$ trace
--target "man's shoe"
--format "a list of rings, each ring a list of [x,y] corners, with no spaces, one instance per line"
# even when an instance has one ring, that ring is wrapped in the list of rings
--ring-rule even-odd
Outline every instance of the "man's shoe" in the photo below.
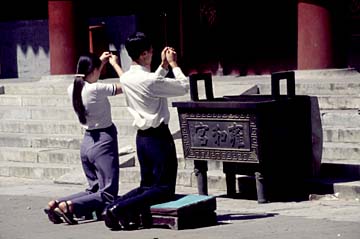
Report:
[[[117,209],[118,209],[116,205],[106,209],[103,214],[103,218],[106,226],[113,229],[117,229],[130,230],[130,225],[129,221],[125,216],[118,213],[116,213]]]
[[[141,225],[145,228],[151,228],[153,225],[152,216],[150,212],[143,212],[140,216],[141,221]]]
[[[108,228],[118,230],[122,228],[119,222],[109,209],[105,209],[103,213],[102,214],[102,219],[104,220],[105,224]]]

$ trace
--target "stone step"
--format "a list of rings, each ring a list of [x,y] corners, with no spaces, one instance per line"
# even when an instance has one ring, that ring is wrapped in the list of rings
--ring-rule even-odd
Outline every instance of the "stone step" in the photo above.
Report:
[[[64,159],[71,161],[76,161],[73,157],[77,158],[78,157],[74,150],[78,150],[81,142],[82,136],[77,137],[66,135],[38,135],[16,134],[0,134],[0,148],[1,146],[0,158],[15,161],[15,158],[19,157],[23,160],[32,162],[36,160],[44,162],[56,162],[57,159],[60,162],[65,162]],[[360,163],[360,143],[328,142],[324,142],[323,145],[322,158],[322,162],[330,162],[336,160],[340,160],[344,162],[354,160]],[[183,150],[181,140],[177,139],[176,138],[175,143],[179,161],[179,168],[193,168],[193,162],[189,160],[185,161],[183,158]],[[135,146],[135,137],[120,137],[118,138],[119,142],[119,148],[129,145]],[[217,162],[212,162],[209,166],[210,169],[221,169],[221,163]],[[55,155],[51,157],[47,155],[52,153]],[[46,150],[47,148],[51,148],[51,150]]]
[[[67,87],[71,83],[67,81],[58,82],[60,81],[54,82],[44,82],[40,81],[28,82],[18,82],[15,78],[13,81],[4,83],[0,82],[3,86],[4,90],[3,94],[10,95],[47,95],[45,94],[52,95],[65,95],[67,91]]]
[[[15,177],[38,179],[49,179],[59,184],[81,184],[86,185],[87,183],[82,170],[80,167],[56,167],[45,164],[35,167],[30,164],[9,163],[5,164],[0,162],[1,167],[0,176]],[[332,193],[336,195],[340,198],[359,198],[360,192],[360,182],[359,178],[343,178],[344,174],[338,174],[342,169],[342,173],[349,173],[344,165],[341,166],[335,165],[322,165],[323,170],[331,168],[333,176],[335,174],[340,177],[322,177],[309,180],[311,193],[324,194]],[[121,189],[123,183],[138,185],[140,181],[140,171],[139,167],[133,166],[129,167],[125,166],[120,168],[119,188]],[[225,176],[221,171],[215,170],[209,170],[207,173],[208,187],[209,195],[214,190],[221,190],[226,191],[226,183]],[[177,186],[193,187],[195,192],[197,188],[197,180],[193,170],[185,170],[179,169],[177,177]],[[249,175],[237,175],[236,185],[237,191],[243,192],[255,192],[255,181],[253,176]],[[355,172],[353,168],[352,174],[360,175],[359,166],[358,164]]]
[[[332,199],[339,199],[352,200],[359,201],[360,195],[360,180],[358,179],[351,180],[347,179],[332,179],[327,178],[323,179],[321,178],[319,179],[313,180],[310,182],[312,195],[311,193],[309,197],[312,200],[316,200],[316,197],[321,200],[323,197],[326,201],[327,196]],[[315,199],[311,198],[315,195]]]
[[[345,70],[349,73],[343,74],[339,74],[339,69],[327,70],[322,73],[317,70],[305,71],[295,71],[296,94],[301,95],[336,95],[340,94],[347,95],[359,95],[360,89],[360,74],[355,70]],[[17,79],[9,81],[2,81],[3,93],[10,95],[66,95],[66,88],[73,82],[73,76],[68,75],[62,76],[46,76],[37,81],[29,82],[22,82]],[[254,94],[255,87],[259,89],[261,94],[270,94],[271,90],[271,75],[261,75],[259,76],[247,76],[243,77],[233,76],[213,76],[213,88],[215,97],[220,97],[226,94],[241,94],[250,90]],[[109,83],[118,82],[118,78],[101,79],[100,82]],[[285,94],[286,85],[285,81],[280,81],[280,87],[282,94]],[[203,91],[203,84],[199,83],[199,94]]]
[[[78,172],[79,176],[84,177],[83,170],[82,172],[81,162],[78,155],[77,162],[73,162],[66,164],[62,163],[57,160],[50,162],[43,162],[40,160],[37,162],[28,162],[6,161],[0,161],[0,176],[15,177],[29,178],[38,179],[50,179],[54,180],[58,178],[63,178],[64,176],[67,178],[73,178],[72,174]],[[119,168],[130,167],[135,167],[135,159],[134,152],[124,155],[119,155]],[[53,155],[57,154],[53,151]],[[79,151],[76,152],[79,154]]]
[[[339,142],[323,142],[323,147],[321,163],[332,163],[336,162],[346,164],[346,163],[353,164],[360,164],[360,142],[351,142],[347,143]],[[177,148],[179,167],[186,169],[192,169],[194,166],[193,160],[184,159],[183,155],[183,151],[182,147],[181,142],[177,142]],[[208,161],[208,166],[209,170],[222,170],[222,162],[214,160],[212,161]]]
[[[323,163],[321,167],[322,172],[320,177],[315,179],[311,179],[310,189],[311,193],[326,194],[336,194],[339,198],[350,199],[360,198],[360,164],[345,164]],[[222,190],[226,192],[226,183],[225,174],[220,170],[214,169],[210,169],[207,171],[208,189],[209,193],[211,194],[213,190]],[[191,187],[197,192],[197,180],[192,168],[188,169],[179,169],[177,177],[177,185]],[[236,175],[236,185],[237,191],[246,192],[253,191],[251,192],[256,193],[254,176],[248,175]],[[124,168],[120,170],[120,188],[122,183],[131,183],[138,184],[140,179],[139,168],[137,167],[130,167],[128,168]],[[85,185],[86,183],[82,175],[81,177]],[[62,181],[57,180],[58,184]],[[352,174],[352,178],[348,176]],[[74,181],[78,182],[79,180]]]
[[[83,135],[84,129],[74,120],[63,120],[59,121],[49,120],[2,120],[0,123],[0,132],[5,133],[19,133],[21,138],[23,135],[21,134],[51,134],[53,137],[57,134],[76,135],[76,137]],[[360,127],[347,127],[347,128],[340,126],[323,126],[323,140],[326,142],[360,142]],[[134,136],[136,132],[135,128],[131,124],[131,120],[113,120],[118,130],[118,136]],[[176,125],[173,127],[177,127],[177,121],[172,123]]]
[[[313,95],[341,94],[350,95],[358,95],[360,91],[360,77],[358,72],[356,72],[352,75],[333,76],[322,76],[321,78],[315,75],[301,76],[296,72],[295,80],[296,94]],[[68,85],[72,83],[72,79],[65,80],[61,79],[57,80],[51,79],[48,80],[42,80],[31,82],[18,82],[14,80],[10,82],[2,82],[1,84],[4,88],[4,94],[38,95],[44,94],[53,95],[65,95]],[[216,96],[221,96],[225,94],[236,94],[242,91],[240,88],[245,85],[257,84],[261,94],[270,94],[271,90],[271,79],[270,75],[262,75],[260,76],[249,76],[245,77],[227,76],[213,76],[213,89]],[[100,80],[100,82],[109,83],[119,82],[117,78],[108,79]],[[285,81],[280,82],[280,87],[282,94],[286,93],[286,85]],[[203,84],[199,84],[199,90],[202,91]],[[223,85],[225,81],[226,86]]]
[[[140,183],[140,169],[137,165],[133,167],[124,167],[120,168],[120,176],[119,178],[120,188],[122,183],[129,183],[137,185]],[[54,180],[55,183],[60,183],[85,184],[87,183],[82,170],[80,167],[71,170],[62,176],[59,177]],[[217,170],[209,170],[207,173],[208,178],[208,182],[209,192],[211,192],[211,189],[215,189],[226,190],[226,182],[224,172]],[[193,169],[178,169],[177,178],[177,186],[197,187],[197,180],[195,175]]]
[[[5,133],[14,133],[37,134],[70,134],[79,135],[83,133],[83,128],[76,121],[72,120],[62,120],[58,121],[52,120],[2,120],[0,123],[0,132]]]
[[[80,165],[80,153],[79,149],[68,149],[46,148],[32,148],[10,147],[0,147],[0,162],[8,162],[31,163],[38,163],[42,164],[49,163],[47,164],[68,165]],[[121,160],[126,160],[127,156],[125,155],[130,155],[135,158],[135,148],[131,145],[126,145],[119,148],[119,156]]]
[[[328,83],[313,83],[309,84],[303,83],[296,84],[296,94],[303,95],[336,95],[340,94],[345,95],[359,95],[360,85],[360,78],[355,82],[341,82],[326,84]]]
[[[48,76],[43,76],[38,79],[34,79],[27,81],[23,79],[13,79],[3,80],[0,82],[4,89],[4,94],[10,94],[17,95],[15,94],[28,95],[39,95],[43,94],[54,95],[67,95],[67,87],[72,84],[74,79],[74,75],[50,75]],[[106,79],[100,79],[99,82],[108,83],[114,83],[119,82],[119,78],[108,78]]]
[[[345,199],[360,199],[360,178],[356,179],[346,180],[338,178],[319,178],[317,179],[312,179],[310,185],[310,193],[325,194],[335,194],[337,197]],[[207,172],[208,188],[210,196],[214,190],[221,190],[226,192],[226,181],[225,176],[221,171],[215,170],[210,170]],[[246,175],[236,175],[237,178],[236,183],[236,187],[238,192],[255,194],[256,192],[254,177]],[[197,180],[193,171],[191,170],[178,170],[177,185],[180,186],[185,186],[194,188],[194,191],[197,192]],[[120,189],[122,183],[132,183],[136,185],[139,183],[139,169],[135,167],[131,168],[125,168],[120,170]],[[329,166],[336,170],[337,166]],[[86,180],[82,179],[84,183],[84,185]],[[61,181],[57,181],[55,182],[62,183]],[[343,177],[345,175],[338,175]],[[74,181],[78,182],[79,180]]]
[[[55,134],[82,135],[85,131],[76,120],[61,120],[57,121],[53,120],[2,120],[0,123],[0,132],[7,133],[15,133],[38,134]],[[134,128],[131,124],[131,120],[115,120],[113,121],[116,126],[118,130],[118,135],[123,136],[133,135],[136,133]]]
[[[53,107],[72,107],[70,98],[66,95],[10,95],[4,94],[0,96],[0,105],[7,106],[32,106]],[[120,95],[109,97],[110,103],[115,106],[125,106],[125,98],[121,93]]]
[[[15,162],[0,161],[0,176],[25,178],[40,179],[51,179],[58,183],[64,183],[85,184],[86,182],[79,160],[77,164],[70,164],[66,165],[61,163],[47,163]],[[139,167],[135,165],[133,155],[132,155],[124,160],[120,160],[120,182],[129,183],[140,183],[140,171]],[[192,170],[186,169],[178,169],[178,178],[177,180],[179,185],[188,186],[196,185],[196,180]],[[216,173],[218,176],[217,180],[213,179],[215,185],[220,185],[221,183],[225,183],[223,173],[218,171]],[[215,174],[215,173],[209,170],[209,174]]]
[[[339,163],[346,164],[348,163],[352,165],[356,164],[360,165],[360,142],[355,143],[351,142],[352,143],[334,142],[323,142],[323,148],[321,162],[326,164],[331,163]],[[177,147],[179,168],[190,169],[194,168],[193,160],[184,159],[182,149],[180,144],[178,149]],[[221,172],[223,168],[222,166],[222,162],[214,160],[212,161],[208,161],[208,166],[209,170],[221,170]]]
[[[0,162],[0,176],[15,177],[27,178],[38,179],[50,179],[54,180],[59,177],[69,172],[77,166],[72,165],[56,164],[27,163],[21,162],[22,163],[16,162]]]
[[[42,134],[13,133],[12,133],[2,133],[0,136],[0,147],[18,147],[41,148],[49,148],[72,149],[79,149],[82,139],[82,135],[69,135],[64,134],[60,135]],[[133,137],[129,136],[124,136],[118,135],[118,141],[119,145],[127,145],[131,142],[135,142],[134,135]]]
[[[360,105],[360,96],[340,95],[319,95],[321,96],[317,96],[319,104],[320,110],[335,109],[339,110],[340,109],[345,109],[343,110],[352,109],[358,109]]]
[[[80,166],[79,149],[35,148],[3,147],[0,147],[0,176],[11,176],[29,178],[42,178],[52,179],[57,178],[62,182],[72,180],[76,177],[76,172],[82,172],[78,175],[83,179],[83,174]],[[120,163],[124,165],[129,159],[129,155],[134,162],[130,164],[128,162],[126,168],[121,170],[121,177],[123,182],[138,182],[139,178],[139,171],[134,146],[130,145],[127,145],[119,148],[120,159]],[[193,167],[193,162],[190,160],[186,160],[178,153],[179,170],[178,182],[182,185],[190,185],[194,182]],[[222,175],[222,169],[214,167],[212,162],[209,162],[209,172],[217,172],[218,175]],[[214,184],[224,184],[224,177],[217,177],[221,179],[220,182],[216,182],[213,178]],[[215,163],[220,164],[220,162]]]
[[[78,121],[77,117],[72,107],[64,107],[60,106],[54,107],[29,106],[0,106],[0,119],[14,119],[23,120],[27,119],[42,120],[73,120],[76,122]],[[123,119],[132,120],[132,118],[126,107],[120,106],[111,106],[112,116],[113,119]]]
[[[20,107],[33,107],[34,110],[37,107],[45,107],[45,109],[54,107],[58,107],[64,110],[72,110],[71,101],[68,96],[64,95],[52,95],[54,96],[48,95],[8,95],[0,95],[0,106],[5,107],[3,106]],[[112,107],[122,107],[126,108],[125,100],[124,96],[120,94],[115,96],[109,97],[109,101]],[[173,101],[178,101],[189,100],[189,96],[183,96],[179,97],[174,97],[168,100],[170,108]],[[33,108],[28,108],[31,109]]]
[[[46,108],[61,107],[68,107],[68,109],[71,109],[71,102],[69,98],[65,96],[57,95],[50,96],[48,95],[0,95],[0,106],[13,106],[11,107],[19,106],[23,107],[27,106],[48,107]],[[319,106],[320,110],[337,109],[358,109],[360,104],[360,96],[338,95],[323,95],[318,97]],[[125,107],[125,101],[124,96],[117,96],[109,97],[110,104],[114,107]],[[169,106],[171,106],[172,102],[179,101],[183,101],[185,98],[175,97],[169,101]],[[190,100],[186,98],[185,100]]]
[[[338,83],[317,82],[315,83],[296,83],[295,88],[295,95],[310,95],[314,96],[329,95],[339,95],[337,94],[346,95],[352,95],[356,96],[359,95],[360,89],[360,78],[357,83],[350,82]],[[257,84],[259,88],[260,94],[271,95],[271,84]],[[286,87],[286,83],[281,82],[280,87],[280,93],[285,95],[287,94]]]
[[[50,148],[42,148],[20,147],[0,147],[0,162],[40,163],[51,163],[68,165],[71,164],[79,164],[80,153],[79,149]],[[133,142],[126,141],[123,145],[119,145],[119,154],[122,158],[129,154],[135,154],[134,156],[136,159],[135,148]],[[188,160],[186,160],[182,157],[182,153],[178,153],[179,168],[183,168],[187,167],[193,168],[193,163]]]
[[[351,128],[356,127],[360,127],[360,114],[358,113],[358,109],[352,109],[348,110],[322,110],[321,113],[321,117],[322,125],[325,126],[336,126],[349,127]]]
[[[47,163],[66,164],[76,164],[79,160],[79,149],[49,148],[14,147],[0,147],[0,161],[19,162]],[[321,163],[341,163],[360,164],[360,160],[359,143],[334,143],[324,142],[324,145]],[[176,142],[179,169],[193,169],[194,165],[193,160],[184,160],[181,142]],[[208,161],[208,166],[209,170],[218,170],[222,171],[222,162],[213,160],[215,161]],[[135,148],[133,141],[124,141],[123,145],[118,147],[121,149],[127,147]]]
[[[313,193],[321,195],[329,194],[333,194],[342,199],[360,199],[360,179],[332,178],[325,177],[323,178],[311,179],[309,183],[309,193]],[[220,170],[210,170],[207,172],[208,188],[208,193],[211,195],[214,191],[219,190],[226,192],[226,181],[225,176]],[[120,168],[120,178],[119,187],[121,191],[122,184],[134,184],[135,186],[139,184],[140,177],[139,168],[137,167]],[[254,177],[247,175],[236,175],[236,188],[238,192],[244,193],[248,193],[252,195],[256,194],[255,180]],[[197,180],[193,171],[189,169],[187,170],[178,170],[177,181],[177,186],[184,186],[193,188],[194,193],[198,193],[197,186]],[[86,181],[81,170],[78,169],[75,178],[73,172],[71,177],[61,177],[54,180],[55,183],[76,184],[80,183],[86,185]],[[337,166],[327,166],[336,170]],[[338,175],[342,177],[345,175]]]
[[[79,149],[68,149],[46,148],[42,148],[8,147],[0,147],[0,161],[14,162],[35,163],[45,163],[56,164],[61,165],[59,164],[66,165],[73,164],[78,165],[80,160]]]
[[[326,142],[332,142],[337,143],[335,142],[352,143],[360,143],[360,126],[356,127],[346,127],[346,128],[342,126],[323,126],[323,141]]]
[[[323,147],[322,157],[322,161],[321,162],[341,161],[345,163],[349,161],[353,161],[359,163],[360,165],[360,143],[354,143],[332,142],[324,142]]]
[[[55,106],[56,108],[60,107],[57,112],[61,112],[61,109],[65,113],[67,108],[69,110],[69,114],[74,114],[72,108],[70,101],[66,96],[59,96],[37,95],[39,96],[31,95],[0,95],[0,106],[21,107],[27,107],[31,106],[35,108],[28,108],[31,109],[36,110],[35,106],[36,107],[54,108]],[[324,95],[322,96],[318,96],[319,107],[321,111],[330,109],[333,110],[354,110],[359,108],[360,102],[360,96],[337,95],[332,96],[328,95]],[[112,108],[117,107],[123,107],[121,113],[125,113],[126,116],[129,114],[124,112],[126,108],[125,103],[125,99],[120,96],[109,97],[109,100]],[[4,110],[7,110],[11,116],[15,115],[14,109],[12,110],[8,107],[4,107]],[[172,102],[185,100],[180,98],[175,98],[170,100],[169,101],[169,106],[171,106]],[[20,113],[20,115],[26,114],[26,112]],[[0,115],[4,115],[5,113],[0,113]],[[119,117],[118,115],[115,117]]]
[[[4,82],[5,81],[0,82],[0,86],[4,89],[0,90],[0,94],[11,95],[60,95],[67,96],[67,87],[72,83],[72,79],[58,79],[40,80],[32,82],[19,82],[18,79],[13,79],[15,80]],[[223,84],[223,79],[218,80],[217,81],[215,76],[213,82],[214,97],[220,97],[226,94],[241,94],[246,92],[251,93],[255,93],[258,91],[255,82],[242,83],[237,77],[232,77],[230,82],[226,84],[230,84],[230,88]],[[198,83],[198,89],[200,98],[203,98],[205,95],[204,88],[204,84]],[[98,81],[104,83],[114,83],[119,81],[118,78],[109,78]],[[187,95],[181,98],[187,100],[191,98]],[[231,84],[235,84],[233,88]],[[237,84],[240,82],[242,84]]]
[[[355,72],[352,76],[347,75],[337,76],[320,76],[312,75],[304,76],[306,75],[301,76],[297,74],[299,72],[295,72],[295,91],[296,95],[336,95],[340,94],[347,95],[359,95],[360,89],[360,76],[359,72]],[[270,75],[264,75],[257,77],[243,77],[243,82],[247,83],[250,81],[256,82],[259,88],[260,94],[271,94],[271,79]],[[287,94],[286,89],[287,89],[286,80],[280,81],[280,94]]]
[[[78,121],[77,117],[74,111],[71,107],[60,107],[62,106],[54,107],[30,106],[0,106],[0,119],[9,120],[31,120],[29,119],[38,120],[72,120],[76,122]],[[128,120],[131,125],[133,118],[130,114],[127,108],[123,106],[112,106],[111,108],[112,116],[113,120]],[[174,107],[169,107],[169,111],[174,118],[170,120],[177,120],[177,109]]]

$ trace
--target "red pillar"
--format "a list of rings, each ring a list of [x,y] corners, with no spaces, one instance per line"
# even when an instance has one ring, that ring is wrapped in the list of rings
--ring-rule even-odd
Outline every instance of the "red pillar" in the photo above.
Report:
[[[76,66],[77,56],[76,51],[75,28],[75,21],[74,12],[73,1],[52,1],[48,0],[48,5],[49,34],[50,60],[50,75],[63,74],[74,74],[76,70]]]
[[[297,64],[297,69],[314,69],[331,68],[335,67],[334,63],[333,38],[332,34],[331,15],[330,10],[325,7],[315,2],[321,2],[316,0],[310,1],[306,1],[299,0],[298,7],[298,41]]]

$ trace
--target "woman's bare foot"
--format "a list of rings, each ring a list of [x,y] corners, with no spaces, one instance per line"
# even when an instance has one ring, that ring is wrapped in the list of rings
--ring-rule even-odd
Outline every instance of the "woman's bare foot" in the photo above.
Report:
[[[55,209],[58,207],[58,203],[60,203],[56,200],[53,200],[48,203],[48,206],[45,210],[44,208],[44,212],[48,215],[48,219],[55,224],[58,224],[63,222],[61,218],[55,213]]]
[[[57,207],[58,207],[59,202],[57,200],[53,200],[49,202],[48,203],[48,208],[49,210],[53,210]]]
[[[73,213],[73,205],[71,201],[67,201],[65,202],[66,201],[59,203],[58,206],[64,213]]]
[[[62,218],[69,224],[73,225],[79,223],[74,219],[73,210],[73,205],[71,201],[65,201],[60,203],[59,203],[58,207],[54,209],[54,211],[56,214],[58,216]]]

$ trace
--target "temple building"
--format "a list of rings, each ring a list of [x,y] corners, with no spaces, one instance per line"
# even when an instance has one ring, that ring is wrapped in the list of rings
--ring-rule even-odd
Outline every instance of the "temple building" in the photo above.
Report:
[[[2,7],[0,19],[0,79],[13,78],[36,77],[48,75],[74,74],[77,59],[82,52],[90,51],[99,53],[104,50],[110,50],[122,56],[124,50],[123,45],[127,36],[135,31],[143,31],[150,35],[154,42],[155,57],[166,44],[175,47],[179,55],[179,60],[186,74],[194,72],[210,72],[215,75],[238,75],[242,76],[268,74],[274,71],[343,68],[360,68],[360,0],[287,0],[265,1],[256,0],[248,1],[201,0],[143,1],[139,0],[125,1],[103,0],[96,3],[82,0],[64,1],[50,1],[40,0],[23,2],[13,1]],[[122,66],[126,66],[126,59],[121,56]],[[104,77],[111,77],[113,73],[109,70]],[[158,64],[160,59],[154,58],[154,67]]]

